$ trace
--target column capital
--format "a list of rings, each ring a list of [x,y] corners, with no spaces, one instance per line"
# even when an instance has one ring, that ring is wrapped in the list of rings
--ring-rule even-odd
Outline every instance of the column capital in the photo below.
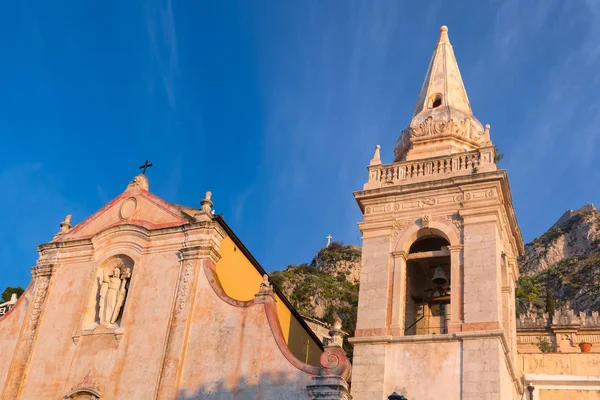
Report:
[[[401,258],[405,260],[403,261],[406,261],[408,257],[408,253],[406,251],[402,250],[400,251],[394,251],[391,253],[392,257],[397,258]]]
[[[184,247],[179,250],[181,255],[181,261],[193,260],[203,258],[207,258],[216,263],[221,257],[216,248],[210,242],[205,245],[194,246],[188,247]]]
[[[462,248],[465,247],[461,244],[462,245],[453,245],[447,246],[448,250],[452,253],[455,252],[459,252],[464,249]]]

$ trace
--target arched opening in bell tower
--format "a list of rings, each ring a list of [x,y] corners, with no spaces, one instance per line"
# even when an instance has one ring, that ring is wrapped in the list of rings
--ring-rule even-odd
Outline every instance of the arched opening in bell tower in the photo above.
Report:
[[[407,259],[405,311],[405,335],[416,335],[443,334],[448,332],[448,323],[450,319],[450,263],[449,241],[441,236],[430,234],[419,238],[410,246]]]

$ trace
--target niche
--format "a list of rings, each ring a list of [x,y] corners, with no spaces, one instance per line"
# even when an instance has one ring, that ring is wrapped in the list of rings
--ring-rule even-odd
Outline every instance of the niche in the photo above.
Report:
[[[111,329],[119,328],[129,288],[129,285],[134,266],[134,262],[130,257],[123,255],[116,255],[105,260],[97,270],[92,283],[90,293],[84,314],[82,326],[84,330],[93,330],[99,327]]]

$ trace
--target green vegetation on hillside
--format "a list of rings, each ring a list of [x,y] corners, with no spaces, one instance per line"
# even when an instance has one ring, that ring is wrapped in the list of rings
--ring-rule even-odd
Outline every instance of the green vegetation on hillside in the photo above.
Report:
[[[270,275],[273,281],[284,293],[296,309],[303,315],[317,319],[333,325],[336,315],[342,319],[342,329],[350,334],[354,332],[356,325],[356,319],[359,285],[346,281],[346,271],[341,271],[335,275],[330,274],[335,268],[328,269],[328,272],[320,271],[314,266],[318,263],[332,266],[337,262],[344,261],[360,263],[360,250],[353,246],[346,246],[335,242],[320,251],[310,265],[306,264],[298,265],[290,265],[283,271],[275,271]],[[344,349],[351,357],[352,348],[345,338]]]
[[[576,311],[583,311],[587,312],[600,310],[600,236],[600,211],[590,211],[576,214],[559,227],[551,229],[527,245],[531,253],[519,262],[521,277],[517,283],[516,293],[517,313],[525,313],[531,304],[534,310],[539,314],[543,312],[553,313],[554,309],[563,306],[570,306]],[[561,254],[572,254],[578,249],[580,255],[562,259],[549,265],[545,269],[536,267],[541,259],[545,259],[551,250],[555,253]],[[557,246],[557,241],[564,236],[564,242]]]

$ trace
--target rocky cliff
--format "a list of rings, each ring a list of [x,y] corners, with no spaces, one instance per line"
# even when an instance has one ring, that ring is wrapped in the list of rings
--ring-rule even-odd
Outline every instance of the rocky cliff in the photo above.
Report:
[[[272,280],[283,292],[297,310],[303,315],[332,324],[337,314],[342,319],[343,329],[347,332],[354,332],[356,324],[356,316],[358,301],[361,249],[356,246],[345,246],[341,243],[334,242],[330,245],[320,250],[310,264],[290,265],[283,271],[274,271],[271,275]],[[351,355],[351,349],[346,341],[344,347]]]
[[[593,205],[589,204],[578,210],[568,210],[548,231],[525,246],[526,254],[519,261],[521,275],[516,292],[518,312],[523,312],[531,306],[537,311],[551,311],[555,308],[568,305],[576,311],[600,311],[600,211],[596,210]]]

